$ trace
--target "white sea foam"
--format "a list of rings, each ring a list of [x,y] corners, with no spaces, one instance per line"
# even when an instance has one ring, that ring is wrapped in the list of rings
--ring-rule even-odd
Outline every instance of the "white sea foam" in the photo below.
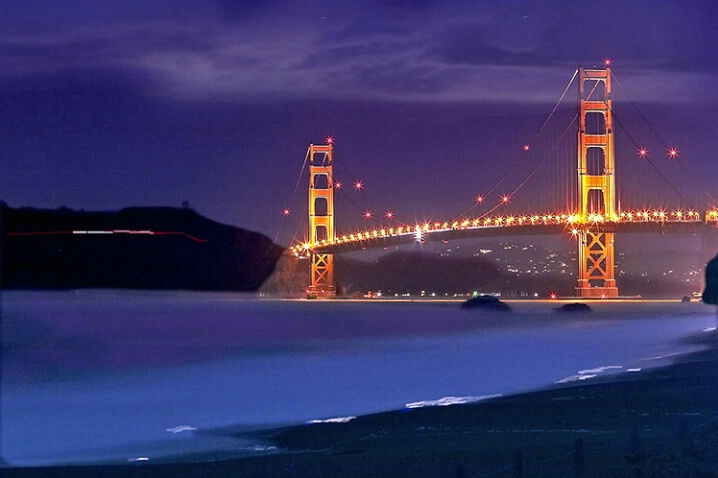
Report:
[[[175,434],[180,433],[186,431],[193,431],[198,430],[194,427],[183,425],[181,426],[177,426],[172,428],[167,428],[166,431]]]
[[[597,374],[580,374],[578,375],[573,375],[560,380],[553,382],[556,384],[563,384],[575,381],[581,381],[593,378],[597,376]]]
[[[616,365],[612,365],[610,366],[604,366],[591,369],[583,370],[581,370],[577,373],[581,375],[594,374],[599,374],[609,370],[621,369],[624,367]]]
[[[306,424],[332,423],[346,423],[355,419],[356,419],[356,416],[348,416],[346,417],[340,417],[325,419],[316,419],[307,421]]]
[[[404,407],[410,409],[427,407],[432,406],[448,406],[452,405],[472,403],[489,399],[500,397],[503,395],[499,394],[494,394],[492,395],[479,396],[457,397],[451,396],[442,398],[437,400],[429,400],[407,403]]]

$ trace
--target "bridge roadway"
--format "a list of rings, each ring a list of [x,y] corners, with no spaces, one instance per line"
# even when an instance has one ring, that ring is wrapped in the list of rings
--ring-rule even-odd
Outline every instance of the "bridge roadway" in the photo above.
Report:
[[[574,234],[583,227],[592,232],[611,232],[619,234],[637,233],[666,234],[681,234],[718,233],[718,222],[698,220],[667,220],[665,221],[604,222],[587,225],[568,224],[564,223],[534,224],[488,225],[431,229],[421,229],[421,237],[416,229],[405,231],[401,233],[394,231],[390,234],[388,229],[380,229],[342,236],[337,242],[330,244],[296,245],[289,250],[296,255],[303,255],[310,251],[322,254],[335,254],[366,249],[381,248],[423,241],[433,242],[474,238],[529,235]]]

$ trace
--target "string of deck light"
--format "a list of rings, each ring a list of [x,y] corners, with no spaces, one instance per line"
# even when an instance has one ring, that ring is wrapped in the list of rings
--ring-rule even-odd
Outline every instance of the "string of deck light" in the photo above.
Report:
[[[466,219],[450,222],[430,222],[418,223],[412,226],[394,228],[384,226],[377,229],[357,231],[336,237],[334,241],[322,240],[315,243],[298,243],[290,248],[291,252],[298,256],[304,255],[318,248],[402,236],[415,236],[424,240],[424,233],[491,228],[505,228],[521,226],[553,226],[558,225],[570,228],[571,234],[576,235],[582,227],[601,224],[646,223],[714,223],[718,228],[718,208],[706,212],[703,219],[698,211],[682,209],[669,212],[661,209],[650,209],[622,211],[611,216],[593,213],[583,217],[577,213],[553,213],[500,216]]]

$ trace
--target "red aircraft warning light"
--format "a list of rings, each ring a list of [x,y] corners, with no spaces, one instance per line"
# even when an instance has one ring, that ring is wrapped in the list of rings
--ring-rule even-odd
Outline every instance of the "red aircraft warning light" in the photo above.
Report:
[[[648,152],[646,148],[640,148],[638,151],[638,155],[641,157],[646,157]]]
[[[531,147],[530,146],[529,144],[525,144],[523,147],[524,152],[525,151],[529,151]]]
[[[285,208],[283,211],[283,215],[285,216],[289,216],[291,213],[290,209],[289,208]]]
[[[354,187],[356,190],[360,190],[363,189],[364,185],[363,185],[362,181],[356,181],[354,185]]]
[[[510,201],[510,197],[507,195],[502,195],[501,198],[502,203],[506,204],[507,203]]]
[[[365,219],[371,219],[373,215],[373,213],[372,212],[367,210],[364,214]]]
[[[671,159],[676,158],[678,155],[678,150],[674,147],[672,148],[670,148],[668,154]]]

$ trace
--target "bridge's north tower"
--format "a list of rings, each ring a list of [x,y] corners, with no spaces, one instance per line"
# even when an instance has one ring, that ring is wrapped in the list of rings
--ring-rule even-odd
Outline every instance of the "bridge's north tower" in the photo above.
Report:
[[[327,145],[318,145],[310,144],[308,153],[309,169],[309,243],[316,244],[324,240],[330,243],[335,240],[334,217],[334,184],[332,172],[332,163],[333,147],[329,140]],[[307,290],[307,298],[334,298],[336,294],[333,266],[333,254],[319,253],[311,251],[311,282]]]
[[[586,70],[580,67],[579,98],[578,164],[579,213],[584,219],[594,214],[611,221],[615,216],[616,210],[614,149],[610,68]],[[617,297],[618,293],[614,273],[614,233],[612,227],[602,225],[600,221],[590,221],[579,233],[578,254],[579,258],[576,294],[580,297]]]

